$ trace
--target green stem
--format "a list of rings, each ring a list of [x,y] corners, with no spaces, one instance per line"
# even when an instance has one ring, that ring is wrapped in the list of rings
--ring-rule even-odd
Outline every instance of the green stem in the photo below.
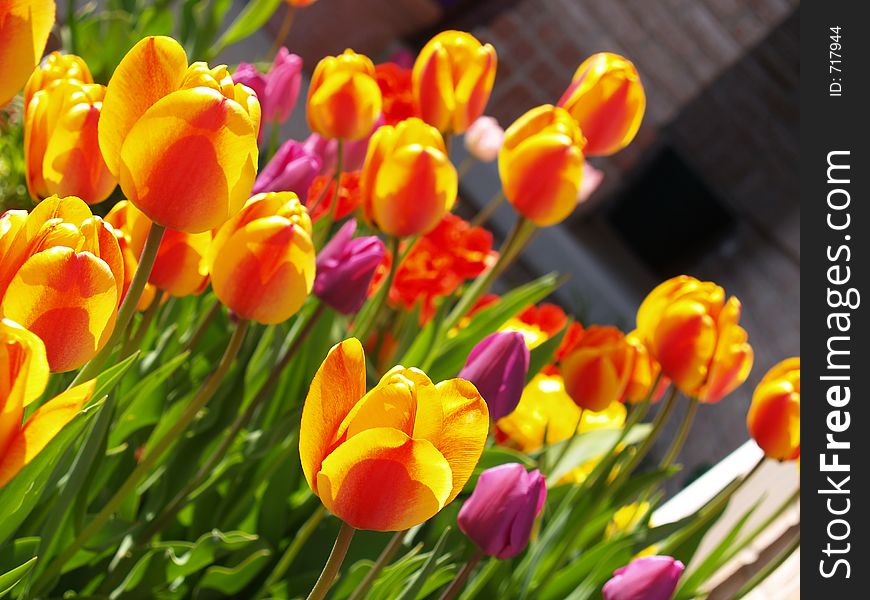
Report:
[[[218,389],[240,349],[249,325],[248,321],[239,321],[217,368],[204,383],[185,410],[169,430],[164,433],[145,454],[132,472],[118,490],[99,512],[58,557],[54,559],[34,585],[34,594],[38,595],[44,592],[46,587],[59,575],[64,565],[106,524],[117,509],[135,489],[168,449],[173,445]]]
[[[566,439],[563,446],[560,451],[558,456],[550,467],[548,474],[549,476],[556,470],[567,454],[577,435],[578,430],[582,423],[584,410],[581,406],[578,419],[570,437]]]
[[[295,13],[295,7],[291,4],[287,4],[287,10],[281,24],[278,34],[275,39],[272,47],[270,51],[270,57],[274,58],[280,49],[285,43],[293,24]]]
[[[144,312],[134,336],[129,337],[123,345],[119,354],[119,358],[125,358],[138,349],[151,324],[159,310],[162,303],[162,295],[155,295],[154,299]]]
[[[498,208],[506,199],[504,193],[500,189],[475,216],[471,221],[472,226],[480,226],[484,225]]]
[[[276,584],[284,575],[325,516],[326,516],[326,509],[321,505],[314,511],[300,528],[293,540],[289,545],[280,559],[257,593],[253,596],[253,600],[259,600],[267,595],[272,586]],[[351,528],[351,534],[355,531]]]
[[[341,527],[338,533],[335,543],[328,559],[315,585],[312,589],[308,596],[308,600],[322,600],[326,595],[336,578],[345,557],[351,541],[356,530],[346,523],[342,522]]]
[[[211,323],[221,310],[221,304],[219,301],[215,300],[209,310],[199,323],[196,330],[194,332],[184,344],[183,351],[191,351],[196,347]]]
[[[96,376],[111,355],[115,345],[127,331],[127,327],[135,311],[156,259],[157,252],[165,230],[162,225],[152,223],[149,232],[139,259],[138,265],[125,297],[119,309],[113,331],[108,341],[103,347],[79,372],[70,384],[68,389],[73,387]]]
[[[400,531],[395,533],[372,566],[347,600],[361,600],[374,582],[382,570],[387,566],[401,546],[407,531]]]
[[[365,316],[358,326],[354,325],[353,334],[363,344],[376,326],[384,307],[387,303],[388,295],[396,274],[401,259],[399,255],[399,238],[394,236],[390,236],[388,243],[392,258],[389,274],[381,285],[372,301],[372,306],[367,308]]]
[[[474,165],[476,161],[475,157],[469,154],[462,162],[457,169],[457,173],[458,179],[462,179]]]
[[[699,403],[695,398],[690,398],[690,402],[679,428],[677,434],[665,456],[660,463],[660,468],[665,468],[671,465],[678,456],[687,438],[690,429],[698,408]]]
[[[457,597],[459,593],[464,587],[470,575],[473,571],[484,555],[482,550],[478,549],[469,559],[447,589],[440,596],[439,600],[452,600]]]

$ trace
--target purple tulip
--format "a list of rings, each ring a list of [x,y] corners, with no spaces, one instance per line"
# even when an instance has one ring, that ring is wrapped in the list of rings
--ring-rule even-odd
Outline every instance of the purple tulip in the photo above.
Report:
[[[322,162],[321,174],[325,176],[331,176],[334,172],[337,162],[337,153],[338,141],[334,139],[327,139],[313,132],[303,143],[307,151],[320,157]],[[363,165],[371,136],[385,121],[381,114],[375,123],[369,135],[359,140],[345,141],[343,152],[343,171],[347,172],[360,170]]]
[[[342,314],[353,314],[360,310],[367,297],[369,288],[376,271],[383,259],[385,252],[384,243],[376,236],[353,238],[357,225],[355,219],[349,219],[318,254],[316,264],[316,277],[313,289],[315,296]]]
[[[276,55],[269,72],[266,77],[265,100],[263,108],[263,116],[265,121],[272,122],[276,121],[282,123],[288,119],[296,103],[299,93],[301,84],[303,60],[298,55],[292,54],[283,46]]]
[[[528,543],[534,522],[543,507],[547,494],[545,478],[537,469],[528,473],[523,465],[516,463],[508,463],[488,469],[481,474],[471,495],[461,508],[458,517],[459,528],[486,554],[501,559],[511,558],[524,550]]]
[[[465,365],[457,377],[470,381],[475,385],[488,406],[491,421],[494,422],[514,411],[520,400],[529,368],[530,353],[522,334],[518,332],[497,332],[485,338],[471,350]]]
[[[627,565],[615,571],[613,576],[605,585],[602,591],[604,600],[671,600],[680,577],[685,568],[682,562],[667,556],[648,556],[634,559]]]
[[[321,161],[319,157],[307,151],[299,141],[289,140],[280,147],[271,160],[260,173],[257,177],[251,193],[255,194],[274,191],[291,191],[296,193],[304,205],[309,187],[321,169]]]

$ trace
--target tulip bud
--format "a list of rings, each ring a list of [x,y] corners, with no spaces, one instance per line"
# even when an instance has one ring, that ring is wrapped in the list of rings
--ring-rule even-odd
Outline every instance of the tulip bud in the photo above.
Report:
[[[10,101],[23,87],[42,56],[49,36],[55,21],[56,4],[55,0],[20,0],[13,2],[5,1],[0,4],[0,77],[0,108]]]
[[[567,391],[577,405],[584,409],[599,411],[606,409],[611,403],[623,401],[628,384],[633,371],[636,354],[635,347],[629,343],[618,329],[608,326],[592,326],[586,330],[575,345],[560,361],[560,367]]]
[[[530,356],[529,349],[522,334],[517,332],[497,332],[486,337],[472,349],[464,366],[458,376],[473,383],[487,403],[492,421],[495,421],[513,412],[520,401],[528,372]]]
[[[489,44],[483,45],[469,33],[457,31],[444,31],[433,37],[421,50],[414,64],[412,75],[412,86],[415,105],[422,119],[443,133],[462,134],[484,111],[494,83],[497,63],[496,50]]]
[[[25,87],[24,98],[24,106],[26,110],[35,93],[41,90],[50,89],[61,82],[67,80],[72,80],[84,84],[93,84],[93,78],[87,65],[81,57],[73,54],[61,54],[57,50],[48,55],[30,76]]]
[[[640,306],[637,315],[637,333],[661,367],[663,372],[683,393],[703,403],[714,403],[729,394],[746,380],[753,362],[753,354],[746,331],[738,325],[741,306],[737,298],[731,297],[726,302],[724,289],[711,282],[702,282],[690,276],[679,276],[663,282],[650,293]]]
[[[110,172],[101,154],[98,139],[98,126],[106,87],[95,84],[85,84],[72,80],[59,80],[47,88],[35,91],[26,112],[25,123],[25,146],[26,178],[30,195],[37,201],[52,195],[80,197],[89,204],[96,204],[106,199],[116,187],[116,180]]]
[[[792,460],[800,457],[800,357],[786,359],[774,366],[763,378],[754,391],[750,408],[747,417],[747,424],[750,434],[768,457],[778,460]]]
[[[282,47],[277,53],[267,76],[266,99],[263,107],[263,116],[266,121],[284,123],[289,117],[296,103],[299,93],[301,84],[303,60],[298,55],[290,53],[286,48]]]
[[[458,187],[457,171],[449,160],[443,139],[438,131],[417,118],[410,118],[394,126],[383,126],[372,136],[362,174],[363,206],[366,218],[376,227],[389,235],[401,237],[424,234],[434,229],[455,204]]]
[[[368,135],[381,112],[382,99],[380,89],[376,83],[374,66],[369,58],[347,49],[344,53],[336,57],[331,56],[323,58],[317,65],[312,76],[309,88],[307,103],[307,116],[310,129],[324,137],[346,140],[356,140]]]
[[[680,577],[685,568],[682,562],[666,556],[645,556],[631,561],[628,565],[616,570],[613,576],[602,588],[603,600],[671,600],[675,591]]]
[[[124,281],[124,261],[113,229],[101,219],[92,215],[90,209],[81,199],[73,197],[61,198],[54,196],[39,203],[28,216],[13,210],[0,217],[0,316],[14,320],[40,337],[45,345],[49,364],[53,373],[76,369],[92,358],[106,342],[113,329]]]
[[[464,144],[469,153],[482,162],[492,162],[497,158],[504,141],[505,132],[494,117],[481,116],[470,125],[464,136]]]
[[[99,123],[99,144],[109,170],[116,176],[126,197],[155,223],[189,233],[199,233],[218,227],[242,208],[253,186],[258,160],[257,137],[260,120],[260,106],[254,91],[240,84],[235,84],[224,66],[212,68],[200,62],[189,65],[184,49],[172,37],[152,36],[139,41],[121,61],[108,84]]]
[[[655,359],[651,356],[649,351],[638,335],[637,331],[633,331],[626,335],[626,341],[634,347],[635,353],[634,364],[625,393],[625,401],[634,404],[644,401],[648,396],[653,403],[658,401],[664,393],[670,382],[667,378],[661,375],[661,367]],[[652,385],[658,378],[658,386],[650,393]]]
[[[265,192],[294,192],[304,203],[307,199],[307,192],[311,184],[321,169],[321,159],[307,150],[303,144],[294,140],[289,140],[283,144],[258,176],[254,184],[253,193],[257,194]]]
[[[314,294],[324,302],[339,312],[348,315],[358,312],[366,300],[369,287],[379,264],[383,260],[385,249],[383,242],[377,236],[370,236],[352,239],[357,225],[355,219],[349,219],[317,256],[316,267],[317,273],[314,285]]]
[[[207,263],[214,291],[219,300],[242,318],[266,324],[280,323],[299,311],[311,290],[315,276],[315,253],[311,238],[311,221],[295,194],[288,192],[277,192],[257,195],[251,198],[239,214],[227,221],[217,232],[207,254]]]
[[[522,552],[528,544],[534,522],[544,506],[547,494],[545,478],[537,469],[528,473],[523,465],[510,463],[490,468],[481,473],[472,494],[463,505],[458,516],[459,527],[485,554],[501,559],[511,558]]]
[[[584,160],[582,149],[585,141],[579,127],[565,110],[551,105],[543,105],[528,111],[506,130],[504,143],[499,154],[498,166],[505,196],[519,213],[539,226],[549,226],[560,222],[570,215],[576,206],[582,177]]]
[[[613,154],[628,145],[634,138],[640,126],[645,110],[645,93],[636,69],[630,61],[619,55],[610,53],[598,53],[585,60],[576,71],[571,84],[558,102],[558,106],[564,107],[578,123],[587,141],[585,153],[590,156],[605,156]]]

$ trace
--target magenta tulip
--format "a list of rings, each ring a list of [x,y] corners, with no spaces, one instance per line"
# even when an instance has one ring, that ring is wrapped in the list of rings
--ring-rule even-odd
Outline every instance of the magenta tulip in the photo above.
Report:
[[[465,365],[457,377],[470,381],[475,385],[488,406],[491,420],[494,422],[513,412],[520,400],[529,368],[530,352],[522,334],[518,332],[496,332],[486,337],[471,350]]]
[[[461,508],[458,517],[459,528],[486,554],[501,559],[511,558],[524,550],[528,544],[534,521],[542,510],[547,494],[545,478],[538,470],[527,472],[524,466],[516,463],[508,463],[488,469],[481,474],[471,495]]]
[[[613,576],[603,587],[603,600],[671,600],[681,575],[685,568],[682,562],[667,556],[647,556],[633,560],[627,565],[615,571]]]
[[[325,138],[313,132],[303,143],[308,152],[317,156],[321,159],[321,175],[332,176],[337,165],[337,158],[338,140]],[[347,172],[360,170],[363,165],[372,133],[385,123],[382,114],[375,123],[369,136],[356,140],[343,142],[343,160],[342,171]]]
[[[268,122],[276,122],[283,123],[289,118],[297,101],[301,85],[303,60],[298,55],[292,54],[283,46],[276,55],[271,68],[266,77],[265,102],[263,108],[263,119]]]
[[[383,259],[385,252],[384,243],[376,236],[353,238],[357,225],[355,219],[349,219],[317,256],[316,267],[316,275],[313,292],[319,299],[342,314],[353,314],[359,311],[366,299],[369,287],[376,271]]]
[[[282,145],[270,161],[257,177],[251,194],[286,191],[295,192],[304,204],[306,200],[309,187],[320,171],[321,161],[319,157],[309,152],[299,141],[289,140]]]

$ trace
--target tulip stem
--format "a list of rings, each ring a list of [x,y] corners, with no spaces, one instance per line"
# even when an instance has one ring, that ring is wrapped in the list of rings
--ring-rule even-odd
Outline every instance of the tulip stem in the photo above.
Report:
[[[583,420],[584,409],[581,407],[579,410],[579,415],[575,426],[570,437],[565,440],[557,458],[555,460],[552,465],[549,465],[549,475],[557,469],[559,465],[565,458],[576,437]]]
[[[290,346],[274,367],[269,377],[249,404],[245,411],[236,418],[227,434],[199,469],[151,524],[137,539],[138,544],[144,544],[165,527],[171,520],[187,503],[189,497],[205,479],[211,475],[215,467],[224,456],[241,430],[250,422],[257,410],[268,397],[271,391],[288,365],[323,313],[325,305],[319,304],[292,341]]]
[[[499,190],[475,216],[471,221],[471,226],[481,226],[485,224],[506,198],[503,191]]]
[[[137,306],[153,267],[160,244],[166,227],[156,223],[152,223],[140,256],[137,268],[119,309],[113,331],[104,347],[86,364],[82,368],[70,384],[69,389],[96,376],[112,353],[114,347],[126,331]]]
[[[210,309],[202,319],[193,333],[185,343],[184,346],[184,351],[191,351],[196,347],[211,323],[220,311],[221,303],[215,299]]]
[[[151,303],[143,313],[135,335],[129,337],[122,347],[119,357],[124,359],[138,349],[150,326],[161,306],[163,297],[156,294]]]
[[[363,343],[376,325],[385,305],[397,271],[400,260],[399,251],[399,238],[395,236],[390,236],[388,240],[389,249],[392,255],[392,259],[389,272],[387,277],[383,282],[374,297],[371,301],[372,305],[366,308],[365,315],[357,327],[356,323],[353,330],[353,335]]]
[[[257,593],[253,596],[253,600],[258,600],[266,596],[269,592],[270,588],[278,582],[284,575],[325,516],[326,516],[326,509],[321,505],[314,511],[298,530],[293,540],[288,546],[284,553]],[[351,534],[355,531],[351,528]]]
[[[439,600],[452,600],[457,597],[459,593],[464,587],[471,573],[483,557],[485,553],[478,548],[469,559],[457,575],[453,581],[440,597]]]
[[[474,165],[476,161],[475,157],[472,155],[468,155],[459,166],[457,169],[457,175],[460,180],[467,174]]]
[[[401,546],[407,531],[399,531],[394,534],[375,562],[347,600],[361,600],[364,596],[382,570],[387,566]]]
[[[690,402],[679,428],[678,432],[666,454],[660,464],[660,468],[665,468],[671,465],[678,456],[687,438],[690,429],[698,408],[699,403],[695,398],[690,398]]]
[[[355,531],[355,529],[343,521],[341,527],[338,533],[335,543],[328,559],[315,585],[312,589],[308,596],[308,600],[322,600],[326,595],[336,578],[347,552]]]
[[[185,410],[165,433],[150,446],[137,465],[118,490],[99,512],[60,555],[52,561],[34,585],[34,595],[41,595],[45,589],[60,573],[63,566],[89,541],[96,535],[130,494],[134,492],[141,481],[158,462],[164,453],[170,448],[216,392],[228,371],[239,351],[248,329],[249,321],[241,319],[237,325],[217,368],[203,384]]]
[[[285,43],[293,24],[295,13],[295,7],[291,4],[287,4],[287,8],[278,33],[269,54],[270,60],[273,59],[280,49]]]

